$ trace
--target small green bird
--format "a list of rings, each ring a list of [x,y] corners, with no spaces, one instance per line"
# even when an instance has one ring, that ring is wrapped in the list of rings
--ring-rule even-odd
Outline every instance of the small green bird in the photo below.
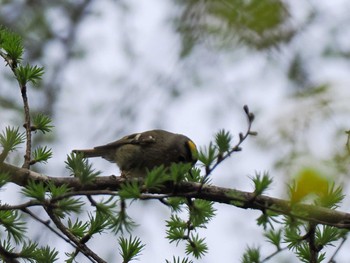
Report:
[[[191,139],[181,134],[177,134],[162,130],[152,130],[139,133],[131,134],[111,143],[105,145],[94,147],[93,149],[73,150],[74,153],[82,153],[86,158],[95,157],[101,157],[109,161],[117,164],[121,171],[123,176],[136,177],[145,177],[147,174],[147,170],[151,170],[155,167],[163,165],[168,168],[173,163],[190,163],[194,165],[196,163],[198,154],[196,145]]]

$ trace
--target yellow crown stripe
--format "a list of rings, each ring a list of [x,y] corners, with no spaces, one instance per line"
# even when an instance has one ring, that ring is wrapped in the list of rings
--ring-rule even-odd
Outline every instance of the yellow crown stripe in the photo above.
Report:
[[[198,154],[197,148],[195,144],[190,140],[189,139],[188,144],[189,147],[193,157],[197,158]]]

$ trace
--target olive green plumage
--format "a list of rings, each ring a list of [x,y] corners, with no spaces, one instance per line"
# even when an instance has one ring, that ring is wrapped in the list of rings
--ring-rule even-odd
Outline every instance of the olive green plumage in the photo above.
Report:
[[[186,136],[169,132],[164,130],[152,130],[139,133],[131,134],[111,143],[105,145],[94,147],[93,149],[79,150],[74,150],[75,153],[83,153],[85,158],[94,157],[101,157],[109,161],[117,164],[123,175],[135,177],[144,177],[147,171],[157,166],[163,165],[167,167],[174,163],[178,163],[182,162],[195,164],[197,160],[197,149],[195,144]]]

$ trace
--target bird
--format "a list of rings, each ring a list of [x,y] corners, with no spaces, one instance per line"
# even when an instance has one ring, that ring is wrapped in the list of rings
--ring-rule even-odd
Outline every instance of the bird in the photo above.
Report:
[[[155,129],[139,133],[135,133],[125,136],[118,140],[101,146],[97,146],[92,149],[73,150],[73,153],[78,154],[82,154],[84,158],[97,157],[101,157],[113,163],[116,163],[124,177],[146,177],[147,172],[158,166],[170,167],[174,163],[189,163],[193,166],[197,161],[198,153],[196,145],[193,141],[186,136],[159,129]]]

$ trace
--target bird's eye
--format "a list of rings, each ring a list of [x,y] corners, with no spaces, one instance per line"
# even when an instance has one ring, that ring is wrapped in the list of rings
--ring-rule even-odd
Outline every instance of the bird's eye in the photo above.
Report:
[[[178,158],[178,161],[181,162],[185,162],[186,160],[187,159],[183,156],[181,154]]]

